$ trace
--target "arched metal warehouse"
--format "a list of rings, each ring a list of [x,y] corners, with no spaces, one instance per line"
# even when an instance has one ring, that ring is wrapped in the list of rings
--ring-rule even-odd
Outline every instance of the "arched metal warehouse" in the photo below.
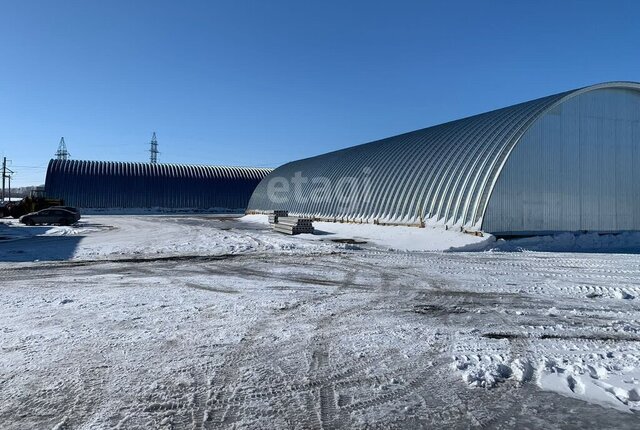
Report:
[[[249,203],[248,211],[288,210],[292,214],[337,221],[372,222],[415,225],[428,220],[443,224],[507,235],[567,231],[617,231],[640,230],[640,83],[610,82],[561,93],[482,114],[286,164],[274,170],[256,188]]]
[[[45,191],[48,197],[64,199],[66,205],[84,208],[137,208],[199,209],[233,211],[237,210],[244,211],[251,195],[258,183],[269,173],[271,169],[258,168],[118,162],[67,160],[51,160],[48,166],[45,185]]]

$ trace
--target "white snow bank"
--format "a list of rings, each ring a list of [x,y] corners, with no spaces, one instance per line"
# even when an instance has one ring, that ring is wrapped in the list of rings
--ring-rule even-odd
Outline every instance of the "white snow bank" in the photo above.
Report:
[[[445,229],[439,226],[429,226],[422,228],[403,226],[385,226],[370,224],[340,223],[314,221],[315,234],[306,234],[296,235],[297,239],[328,241],[352,241],[356,244],[365,242],[381,248],[408,251],[441,251],[470,246],[477,246],[481,249],[488,248],[488,244],[496,241],[492,235],[481,237]],[[248,215],[240,219],[241,221],[268,225],[268,215]]]
[[[429,225],[424,228],[401,226],[386,226],[366,224],[321,222],[315,221],[313,224],[316,230],[315,235],[303,234],[295,237],[310,240],[352,240],[356,242],[366,242],[382,248],[406,251],[445,251],[478,252],[496,251],[501,252],[522,252],[526,251],[549,252],[594,252],[617,253],[640,253],[640,232],[627,232],[615,234],[583,233],[564,233],[507,240],[498,239],[487,233],[482,237],[445,229],[438,225]],[[238,219],[242,221],[268,225],[268,215],[248,215]]]
[[[489,389],[507,380],[512,380],[520,383],[533,382],[542,389],[593,403],[615,408],[627,412],[640,412],[640,352],[634,343],[622,343],[613,347],[604,343],[600,349],[594,349],[592,343],[588,349],[581,350],[565,340],[545,341],[529,338],[527,351],[521,351],[522,356],[514,355],[507,340],[494,340],[492,345],[486,339],[468,338],[459,339],[458,351],[464,350],[465,354],[456,353],[453,357],[452,366],[469,386]]]
[[[590,354],[586,357],[573,357],[573,359],[565,357],[545,357],[539,362],[537,377],[537,384],[543,389],[557,392],[568,396],[606,405],[625,411],[640,411],[640,371],[637,354],[635,360],[631,360],[627,357],[617,357],[610,353]]]
[[[466,246],[459,251],[496,251],[517,252],[528,251],[551,252],[594,252],[617,253],[640,253],[640,232],[627,232],[615,234],[585,233],[571,233],[567,232],[554,235],[540,236],[507,240],[501,239],[491,242],[483,242]]]

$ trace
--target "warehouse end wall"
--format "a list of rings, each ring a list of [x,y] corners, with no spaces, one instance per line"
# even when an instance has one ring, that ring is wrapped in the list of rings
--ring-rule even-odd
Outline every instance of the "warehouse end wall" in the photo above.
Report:
[[[602,88],[581,93],[564,101],[537,119],[522,137],[509,156],[492,192],[483,221],[482,230],[507,235],[512,234],[546,233],[564,231],[617,231],[640,230],[640,91],[629,88]]]

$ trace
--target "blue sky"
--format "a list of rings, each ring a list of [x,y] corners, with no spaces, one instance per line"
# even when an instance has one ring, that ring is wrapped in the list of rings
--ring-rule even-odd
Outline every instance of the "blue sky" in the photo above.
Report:
[[[275,167],[282,163],[424,127],[589,84],[613,80],[640,80],[639,25],[640,1],[450,1],[239,1],[0,1],[0,154],[11,159],[15,186],[43,184],[46,166],[63,135],[73,159],[147,161],[151,131],[157,131],[161,162],[244,165]]]

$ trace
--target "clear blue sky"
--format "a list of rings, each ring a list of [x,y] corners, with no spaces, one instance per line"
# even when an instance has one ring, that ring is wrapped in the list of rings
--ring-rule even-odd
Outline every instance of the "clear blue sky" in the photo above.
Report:
[[[593,83],[614,80],[640,80],[640,1],[623,1],[331,1],[157,1],[0,1],[0,153],[11,159],[15,186],[44,184],[45,168],[63,135],[73,159],[147,161],[151,131],[157,131],[161,162],[273,166],[289,161],[393,135]]]

